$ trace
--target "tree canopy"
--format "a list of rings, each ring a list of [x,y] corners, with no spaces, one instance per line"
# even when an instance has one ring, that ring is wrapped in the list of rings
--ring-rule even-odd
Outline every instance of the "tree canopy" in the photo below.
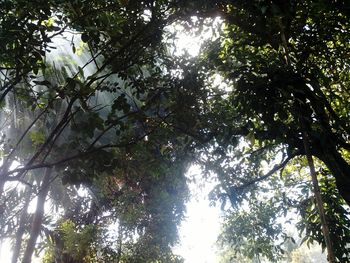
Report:
[[[31,262],[34,252],[45,262],[183,262],[171,249],[178,242],[177,227],[183,218],[189,194],[185,172],[191,164],[199,164],[203,170],[203,177],[217,183],[210,195],[213,201],[220,203],[227,216],[219,240],[232,257],[265,258],[274,261],[285,257],[289,242],[295,242],[280,222],[293,221],[306,242],[316,241],[326,247],[326,242],[309,175],[310,160],[315,167],[334,254],[337,262],[345,262],[349,258],[350,150],[349,56],[350,52],[350,5],[344,1],[277,1],[254,0],[250,1],[115,0],[111,1],[41,1],[4,0],[0,4],[0,121],[1,125],[0,210],[0,237],[13,242],[13,262]],[[175,25],[180,25],[194,35],[211,30],[210,37],[202,44],[199,56],[175,55]],[[29,207],[36,207],[33,213],[28,212]],[[212,22],[220,18],[219,25]]]

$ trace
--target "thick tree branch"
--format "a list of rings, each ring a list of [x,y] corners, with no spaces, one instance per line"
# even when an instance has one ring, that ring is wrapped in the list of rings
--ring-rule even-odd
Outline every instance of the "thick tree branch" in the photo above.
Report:
[[[269,172],[262,176],[244,183],[244,184],[241,185],[234,188],[237,188],[242,189],[247,187],[253,184],[257,183],[266,179],[274,174],[278,171],[286,166],[290,160],[291,160],[297,156],[300,155],[300,152],[298,152],[288,156],[284,161],[279,164],[275,165]]]

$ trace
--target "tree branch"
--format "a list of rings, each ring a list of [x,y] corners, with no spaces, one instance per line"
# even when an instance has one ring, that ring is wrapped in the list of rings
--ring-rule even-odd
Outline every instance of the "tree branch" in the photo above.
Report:
[[[43,162],[36,164],[29,164],[29,162],[26,166],[2,173],[1,176],[7,177],[6,178],[6,180],[11,181],[18,181],[19,177],[25,172],[32,170],[43,168],[48,168],[63,164],[72,160],[84,157],[97,152],[103,149],[114,148],[120,148],[130,146],[136,143],[144,138],[148,135],[153,132],[153,130],[143,135],[128,142],[126,142],[118,144],[107,144],[84,152],[80,152],[71,156],[62,159],[55,162],[47,163]],[[15,173],[19,173],[17,175],[10,177],[8,176]]]
[[[251,185],[264,180],[276,173],[279,170],[285,167],[290,160],[299,155],[300,155],[300,152],[297,152],[287,157],[284,161],[279,164],[274,166],[269,172],[262,176],[254,179],[239,186],[238,186],[234,188],[241,189],[245,188]]]

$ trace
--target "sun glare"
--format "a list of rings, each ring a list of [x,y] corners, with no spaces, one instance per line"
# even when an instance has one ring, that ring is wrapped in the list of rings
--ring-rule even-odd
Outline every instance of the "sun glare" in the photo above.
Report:
[[[220,208],[218,207],[210,206],[210,202],[208,199],[208,195],[213,186],[212,184],[202,182],[200,169],[196,166],[192,166],[188,172],[188,178],[194,178],[193,182],[189,185],[192,196],[191,200],[187,203],[187,214],[186,218],[182,223],[180,227],[180,245],[175,250],[175,252],[183,257],[186,263],[213,263],[218,262],[215,244],[220,230]]]
[[[171,25],[167,27],[166,31],[170,34],[169,45],[173,46],[172,53],[173,56],[179,56],[188,54],[190,56],[194,57],[199,55],[202,46],[205,41],[209,40],[213,40],[217,38],[220,30],[221,30],[222,20],[218,17],[213,20],[207,21],[209,26],[203,26],[203,29],[200,31],[196,30],[186,29],[184,25],[180,24]],[[192,17],[192,22],[195,23],[199,20],[196,16]]]

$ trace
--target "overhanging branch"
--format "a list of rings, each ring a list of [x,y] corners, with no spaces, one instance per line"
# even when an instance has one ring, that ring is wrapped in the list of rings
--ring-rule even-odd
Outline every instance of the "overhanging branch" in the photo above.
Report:
[[[281,169],[285,167],[290,160],[299,155],[300,155],[300,152],[295,152],[297,153],[292,154],[285,159],[284,161],[279,164],[275,165],[269,172],[262,176],[249,181],[239,186],[238,186],[234,188],[242,189],[247,187],[253,184],[257,183],[266,179],[274,174]]]

